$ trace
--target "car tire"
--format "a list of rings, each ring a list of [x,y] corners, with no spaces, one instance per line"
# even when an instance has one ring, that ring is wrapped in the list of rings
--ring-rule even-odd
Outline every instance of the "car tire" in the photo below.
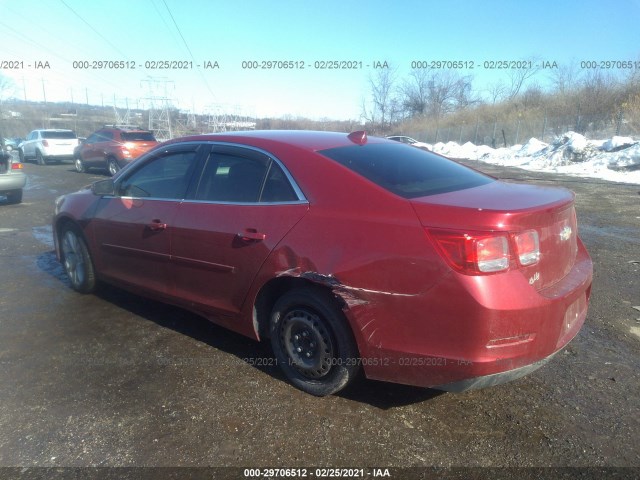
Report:
[[[45,165],[47,164],[45,159],[40,150],[36,150],[36,161],[38,165]]]
[[[270,323],[271,344],[279,365],[287,378],[296,387],[315,396],[326,396],[337,392],[347,386],[356,376],[359,370],[358,352],[354,338],[346,318],[339,307],[335,298],[327,292],[314,288],[299,288],[286,293],[277,300],[271,314]]]
[[[110,175],[110,176],[114,176],[120,169],[120,167],[115,158],[111,157],[110,156],[107,160],[107,169]]]
[[[74,165],[76,172],[81,173],[87,172],[86,171],[86,167],[84,163],[81,158],[76,158],[74,162]]]
[[[15,190],[7,194],[7,202],[10,204],[18,204],[22,202],[23,194],[23,190],[21,189],[19,190]]]
[[[96,286],[96,279],[92,259],[83,236],[78,227],[72,224],[67,224],[61,228],[60,237],[60,244],[62,255],[62,263],[73,289],[81,293],[89,293],[95,290]]]

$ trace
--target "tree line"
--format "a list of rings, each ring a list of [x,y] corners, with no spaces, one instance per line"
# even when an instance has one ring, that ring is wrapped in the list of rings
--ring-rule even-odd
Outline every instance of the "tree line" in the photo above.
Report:
[[[593,68],[582,68],[577,62],[544,71],[536,59],[522,63],[530,66],[506,71],[504,78],[478,89],[473,76],[464,74],[457,70],[414,69],[402,79],[394,69],[378,70],[369,77],[369,93],[362,101],[361,114],[367,129],[378,134],[412,132],[480,123],[488,123],[498,119],[526,123],[529,119],[574,117],[566,122],[586,129],[593,122],[614,123],[623,117],[628,131],[640,136],[640,69],[612,71]]]

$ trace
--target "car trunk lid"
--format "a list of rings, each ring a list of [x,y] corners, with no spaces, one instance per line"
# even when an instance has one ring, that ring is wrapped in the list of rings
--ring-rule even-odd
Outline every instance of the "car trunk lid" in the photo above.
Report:
[[[511,267],[519,268],[535,288],[539,290],[549,287],[561,280],[572,268],[577,254],[577,227],[573,193],[566,189],[517,184],[495,181],[483,186],[441,194],[412,199],[411,202],[423,226],[427,228],[450,229],[473,232],[506,232],[514,234],[529,230],[535,230],[539,237],[540,258],[537,263],[525,267],[519,266],[514,254],[515,246],[512,237],[510,247],[512,255],[510,263]]]

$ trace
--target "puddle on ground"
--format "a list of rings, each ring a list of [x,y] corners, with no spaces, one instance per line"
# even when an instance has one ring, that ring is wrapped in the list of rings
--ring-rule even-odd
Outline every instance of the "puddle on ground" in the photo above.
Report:
[[[37,227],[32,227],[32,234],[35,239],[49,247],[54,248],[53,238],[52,227],[51,225],[47,225],[43,226]]]
[[[36,261],[36,265],[39,270],[44,272],[69,287],[71,286],[69,279],[61,263],[58,261],[54,252],[50,251],[51,252],[46,252],[37,256]]]

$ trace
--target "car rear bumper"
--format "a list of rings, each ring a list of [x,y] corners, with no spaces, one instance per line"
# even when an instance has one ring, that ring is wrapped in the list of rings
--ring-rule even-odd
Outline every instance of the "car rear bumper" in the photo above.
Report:
[[[0,175],[0,194],[21,189],[25,186],[26,182],[26,174],[17,174],[13,173],[9,174]]]
[[[585,322],[592,281],[592,261],[580,241],[574,268],[561,281],[549,288],[537,292],[517,270],[510,274],[481,277],[469,277],[453,273],[443,278],[440,284],[419,296],[386,301],[380,297],[375,300],[380,313],[372,322],[371,317],[361,320],[356,316],[351,316],[361,355],[361,360],[366,376],[373,379],[453,391],[460,391],[503,383],[530,373],[544,364],[576,335]]]
[[[554,353],[532,364],[503,372],[481,376],[437,386],[433,386],[432,388],[456,393],[498,385],[518,379],[538,369],[550,361],[558,352]]]
[[[48,153],[42,156],[45,158],[51,160],[71,160],[75,159],[75,157],[73,153]]]

